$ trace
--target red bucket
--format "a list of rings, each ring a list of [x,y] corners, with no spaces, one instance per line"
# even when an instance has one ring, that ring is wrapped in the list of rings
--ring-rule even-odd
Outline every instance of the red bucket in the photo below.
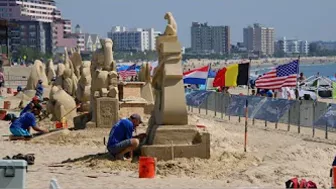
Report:
[[[0,110],[0,120],[4,120],[5,116],[6,116],[7,112],[6,110]]]
[[[156,173],[156,163],[155,158],[151,157],[140,157],[139,160],[139,178],[154,178]]]
[[[10,101],[4,101],[3,109],[10,109],[11,103]]]

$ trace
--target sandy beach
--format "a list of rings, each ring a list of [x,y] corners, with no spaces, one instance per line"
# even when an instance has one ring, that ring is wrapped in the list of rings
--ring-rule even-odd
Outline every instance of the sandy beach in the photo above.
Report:
[[[335,154],[336,135],[329,132],[329,140],[324,139],[324,131],[318,129],[313,139],[311,128],[301,128],[301,134],[297,134],[297,128],[293,125],[290,132],[286,131],[287,125],[278,124],[278,129],[274,129],[274,124],[270,123],[266,128],[263,121],[256,121],[255,125],[249,124],[248,144],[247,153],[243,153],[244,129],[244,123],[233,117],[229,120],[224,116],[222,120],[220,115],[215,116],[211,111],[207,116],[190,113],[189,118],[189,124],[202,124],[206,126],[211,135],[211,159],[207,160],[201,159],[176,159],[172,161],[159,161],[157,165],[157,177],[153,179],[138,179],[138,163],[133,163],[109,160],[103,143],[103,137],[108,135],[110,129],[91,129],[67,132],[57,137],[43,138],[25,142],[21,141],[7,141],[7,137],[2,137],[2,145],[0,145],[0,157],[16,155],[18,153],[35,153],[35,165],[28,167],[27,188],[32,189],[47,188],[51,179],[56,178],[62,188],[167,188],[195,188],[244,187],[263,187],[284,188],[285,181],[296,176],[312,180],[317,183],[319,188],[326,188],[330,187],[329,171]],[[0,133],[9,134],[9,122],[0,121]],[[43,121],[38,124],[44,127],[49,127],[52,123],[48,121]],[[11,100],[14,107],[20,101],[13,96]],[[147,127],[140,128],[145,131]]]

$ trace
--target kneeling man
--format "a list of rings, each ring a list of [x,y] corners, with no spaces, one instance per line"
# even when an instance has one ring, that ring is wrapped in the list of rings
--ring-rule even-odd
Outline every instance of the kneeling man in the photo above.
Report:
[[[115,159],[124,160],[125,160],[124,155],[129,152],[131,152],[136,149],[139,145],[139,139],[140,139],[146,136],[144,134],[137,136],[133,137],[133,132],[142,122],[140,115],[136,114],[132,114],[129,118],[122,119],[117,122],[112,128],[109,135],[109,139],[108,141],[107,148],[109,152]]]

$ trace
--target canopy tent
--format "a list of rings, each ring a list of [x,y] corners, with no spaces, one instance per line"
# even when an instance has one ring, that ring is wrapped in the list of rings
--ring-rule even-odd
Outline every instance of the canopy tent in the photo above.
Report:
[[[324,76],[318,76],[314,75],[316,76],[312,76],[303,81],[301,85],[300,84],[300,89],[302,89],[308,91],[317,92],[320,97],[331,97],[332,95],[332,89],[333,89],[332,85],[333,81],[330,79]]]

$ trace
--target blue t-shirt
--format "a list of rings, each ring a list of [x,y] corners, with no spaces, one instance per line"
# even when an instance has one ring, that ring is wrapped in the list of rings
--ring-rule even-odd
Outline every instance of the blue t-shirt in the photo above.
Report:
[[[25,130],[28,130],[30,126],[31,127],[35,127],[36,125],[36,119],[34,114],[30,112],[27,112],[22,115],[11,124],[10,128],[21,128]]]
[[[133,124],[130,120],[126,118],[127,119],[122,119],[113,126],[110,132],[107,147],[111,147],[124,140],[133,138],[132,137],[133,131],[134,129]]]
[[[31,102],[29,103],[28,103],[24,109],[20,112],[20,116],[25,113],[31,110],[32,104],[32,102]]]

